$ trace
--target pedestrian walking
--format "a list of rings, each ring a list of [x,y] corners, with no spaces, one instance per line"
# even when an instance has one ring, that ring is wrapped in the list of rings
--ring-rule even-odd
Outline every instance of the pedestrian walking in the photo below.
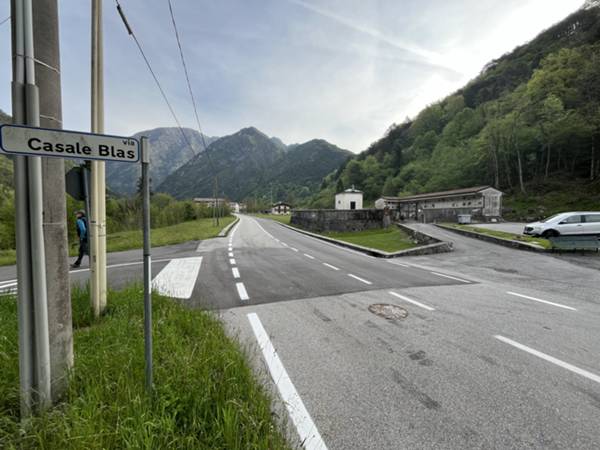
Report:
[[[89,256],[88,247],[88,225],[86,216],[84,211],[80,210],[76,212],[76,229],[79,240],[79,251],[77,260],[71,265],[71,268],[76,268],[80,267],[84,254]]]

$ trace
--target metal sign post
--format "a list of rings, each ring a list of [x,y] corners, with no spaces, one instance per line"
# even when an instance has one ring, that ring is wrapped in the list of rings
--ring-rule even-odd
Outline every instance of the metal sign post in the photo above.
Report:
[[[143,245],[144,295],[144,308],[145,366],[146,388],[150,392],[153,387],[153,369],[152,346],[152,320],[151,275],[151,253],[150,230],[150,184],[149,173],[150,155],[147,137],[141,137],[141,161],[142,183],[143,207]]]

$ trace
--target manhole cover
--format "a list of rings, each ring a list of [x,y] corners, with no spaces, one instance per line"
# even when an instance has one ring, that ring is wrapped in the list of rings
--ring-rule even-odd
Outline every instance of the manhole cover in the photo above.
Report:
[[[408,314],[407,310],[399,306],[391,304],[385,304],[379,303],[377,304],[373,304],[368,307],[369,311],[374,314],[389,320],[396,320],[406,318]]]

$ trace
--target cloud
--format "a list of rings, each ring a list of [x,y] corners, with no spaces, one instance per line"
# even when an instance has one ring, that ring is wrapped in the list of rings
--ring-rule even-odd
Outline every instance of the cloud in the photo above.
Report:
[[[287,0],[290,2],[314,13],[329,19],[350,29],[370,37],[404,52],[408,52],[418,57],[428,64],[434,66],[460,73],[455,68],[448,64],[442,63],[444,59],[442,55],[433,51],[422,48],[416,44],[387,36],[378,30],[352,20],[330,11],[324,9],[302,0]]]

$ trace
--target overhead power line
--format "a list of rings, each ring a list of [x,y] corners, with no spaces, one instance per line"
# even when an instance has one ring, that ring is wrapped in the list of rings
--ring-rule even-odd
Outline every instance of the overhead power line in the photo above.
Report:
[[[5,23],[10,20],[11,16],[8,16],[8,17],[1,21],[0,22],[0,26],[4,24]]]
[[[181,133],[184,140],[187,144],[194,156],[196,155],[190,142],[184,131],[178,118],[165,92],[146,55],[139,41],[130,25],[118,0],[115,0],[117,10],[126,28],[129,35],[131,35],[139,51],[145,62],[147,67],[153,78],[163,98],[169,109],[171,114],[177,125]]]

